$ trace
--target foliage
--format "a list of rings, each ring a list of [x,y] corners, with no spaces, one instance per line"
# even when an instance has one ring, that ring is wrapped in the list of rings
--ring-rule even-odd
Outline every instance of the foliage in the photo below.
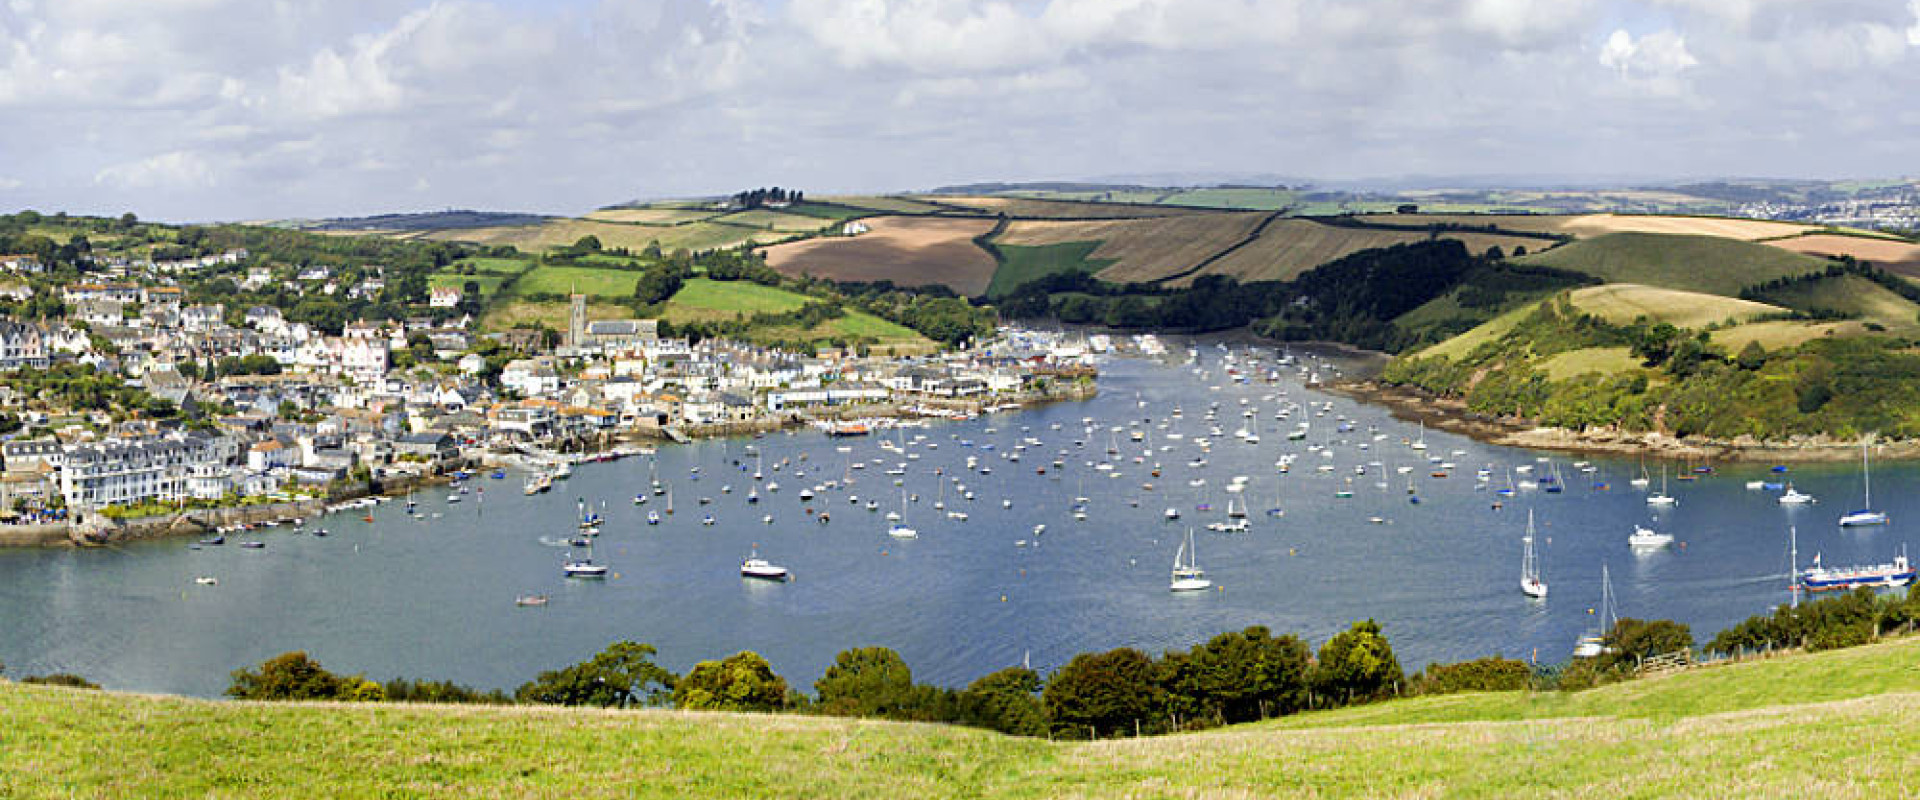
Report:
[[[1643,620],[1632,618],[1620,618],[1604,636],[1602,655],[1594,659],[1598,668],[1604,670],[1619,668],[1637,667],[1641,660],[1678,651],[1690,650],[1695,644],[1688,625],[1668,620]]]
[[[1333,636],[1319,651],[1310,680],[1314,691],[1319,695],[1334,702],[1343,704],[1379,698],[1397,692],[1404,675],[1390,645],[1376,622],[1371,619],[1352,623],[1349,629]]]
[[[906,701],[913,688],[911,670],[895,651],[882,647],[867,647],[842,651],[814,686],[818,695],[816,709],[824,713],[836,715],[882,717],[891,715]]]
[[[1170,652],[1161,661],[1162,682],[1172,703],[1183,710],[1183,720],[1232,724],[1289,714],[1306,707],[1311,655],[1308,645],[1293,635],[1274,637],[1265,626],[1253,626],[1239,632],[1222,633],[1184,653]]]
[[[31,403],[41,407],[62,409],[110,411],[116,418],[135,416],[169,418],[178,415],[178,410],[172,403],[153,396],[138,387],[127,386],[118,375],[96,370],[91,364],[61,363],[44,370],[25,368],[7,374],[6,383],[24,396],[32,398]]]
[[[1131,734],[1144,728],[1157,730],[1164,695],[1156,679],[1154,661],[1146,654],[1131,648],[1121,648],[1102,653],[1084,653],[1076,656],[1048,680],[1042,697],[1053,735],[1065,738],[1079,738]]]
[[[1908,624],[1920,618],[1920,592],[1912,587],[1904,600],[1894,596],[1882,596],[1872,588],[1861,588],[1850,592],[1822,598],[1795,607],[1783,604],[1769,614],[1756,615],[1718,633],[1704,648],[1709,652],[1730,654],[1802,647],[1812,650],[1835,649],[1863,644],[1876,638],[1887,628]]]
[[[625,708],[631,705],[653,705],[663,702],[668,693],[673,691],[676,678],[672,673],[651,662],[656,651],[651,645],[620,640],[589,660],[557,670],[544,671],[533,681],[523,685],[514,694],[520,702],[544,704]]]
[[[29,676],[22,679],[21,683],[45,685],[94,690],[99,690],[101,686],[78,675],[70,673],[52,673],[47,675]]]
[[[347,687],[347,679],[332,674],[302,651],[291,651],[262,662],[258,672],[243,668],[233,672],[231,684],[225,692],[227,696],[244,700],[326,700],[338,698]]]
[[[1025,667],[1011,667],[994,672],[975,680],[959,696],[959,714],[956,721],[962,724],[986,728],[1012,735],[1029,736],[1044,736],[1048,731],[1046,711],[1039,696],[1043,683],[1037,672]]]
[[[765,658],[751,651],[743,651],[718,661],[701,661],[673,686],[673,701],[677,708],[699,710],[756,711],[777,711],[787,705],[787,685],[784,679],[774,673]]]
[[[1494,656],[1448,664],[1431,664],[1409,681],[1413,692],[1419,694],[1443,694],[1463,692],[1513,691],[1529,688],[1534,670],[1526,662]]]

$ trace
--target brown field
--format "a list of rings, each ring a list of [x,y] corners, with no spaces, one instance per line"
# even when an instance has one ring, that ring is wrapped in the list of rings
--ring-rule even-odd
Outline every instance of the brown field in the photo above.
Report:
[[[1592,236],[1616,232],[1632,232],[1712,236],[1749,241],[1785,236],[1794,236],[1817,228],[1813,226],[1791,223],[1749,219],[1678,216],[1603,214],[1582,215],[1567,221],[1565,231],[1580,236]]]
[[[931,200],[950,205],[974,208],[987,213],[1001,213],[1017,218],[1060,219],[1125,219],[1151,217],[1184,216],[1206,214],[1211,212],[1186,207],[1112,204],[1057,201],[1005,196],[932,196]]]
[[[984,292],[998,266],[994,258],[971,240],[992,230],[995,222],[986,218],[878,217],[865,220],[871,231],[854,237],[822,237],[765,248],[768,265],[789,276],[807,274],[839,281],[867,281],[890,280],[901,287],[936,283],[945,285],[964,295],[975,296]]]
[[[1244,282],[1290,280],[1304,272],[1357,251],[1426,240],[1425,232],[1338,227],[1302,219],[1284,219],[1268,225],[1257,240],[1212,263],[1196,275],[1230,275]],[[1509,254],[1520,245],[1532,252],[1552,243],[1537,239],[1481,233],[1453,233],[1442,237],[1461,240],[1471,252],[1480,253],[1496,245]]]
[[[586,215],[587,219],[599,221],[622,223],[633,223],[653,225],[669,225],[700,220],[715,216],[718,212],[684,208],[647,207],[649,208],[622,208],[597,210]]]
[[[1815,234],[1764,242],[1769,245],[1796,252],[1822,256],[1850,255],[1854,258],[1909,277],[1920,276],[1920,245],[1888,239],[1880,240],[1829,234]]]
[[[1093,221],[1014,221],[996,241],[1011,245],[1044,245],[1070,242],[1101,241],[1089,258],[1117,260],[1098,274],[1101,279],[1116,282],[1136,282],[1156,279],[1192,268],[1208,257],[1242,241],[1268,214],[1250,212],[1246,213],[1196,214],[1148,219]]]

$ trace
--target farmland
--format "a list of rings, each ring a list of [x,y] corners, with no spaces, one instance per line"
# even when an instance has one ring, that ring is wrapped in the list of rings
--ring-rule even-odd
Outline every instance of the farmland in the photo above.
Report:
[[[937,196],[932,199],[944,204],[975,209],[984,214],[1004,214],[1015,219],[1125,219],[1184,215],[1196,213],[1193,209],[1165,206],[1094,203],[1046,200],[1006,196]]]
[[[871,231],[852,237],[828,237],[811,239],[765,248],[768,265],[789,276],[810,275],[842,282],[891,281],[900,286],[943,284],[968,297],[984,293],[998,266],[993,257],[971,240],[991,231],[996,224],[990,219],[890,216],[867,219]]]
[[[1764,298],[1772,303],[1806,311],[1832,311],[1856,316],[1865,321],[1876,323],[1892,331],[1909,334],[1920,328],[1920,306],[1869,279],[1855,275],[1841,275],[1821,279],[1767,292]]]
[[[521,277],[512,288],[512,293],[518,295],[543,294],[582,294],[596,298],[623,299],[633,296],[635,283],[640,277],[640,271],[627,269],[540,265]]]
[[[1304,219],[1281,219],[1268,225],[1257,239],[1209,264],[1195,275],[1229,275],[1242,281],[1289,280],[1310,269],[1361,250],[1426,240],[1428,233],[1332,224]],[[1475,232],[1449,232],[1440,233],[1440,238],[1462,240],[1470,252],[1479,253],[1498,245],[1506,253],[1523,246],[1533,250],[1550,243],[1536,239]]]
[[[1087,241],[1040,245],[996,244],[1004,259],[986,291],[987,297],[999,297],[1015,290],[1025,283],[1053,274],[1068,272],[1096,273],[1113,263],[1111,259],[1097,259],[1089,257],[1102,243],[1095,241]]]
[[[597,210],[586,215],[589,220],[608,222],[655,225],[673,225],[703,220],[716,216],[720,212],[696,209],[667,207],[644,207],[642,208],[613,208]]]
[[[1823,270],[1822,260],[1762,245],[1712,236],[1639,233],[1610,233],[1519,258],[1517,263],[1552,267],[1585,273],[1609,282],[1630,283],[1730,296],[1747,286],[1779,278],[1802,275]]]
[[[1801,234],[1818,227],[1803,224],[1739,218],[1604,214],[1592,214],[1567,220],[1564,231],[1585,237],[1624,232],[1708,236],[1746,241]]]
[[[1193,214],[1138,220],[1074,221],[1021,221],[1010,223],[995,243],[1030,246],[1092,241],[1101,242],[1090,257],[1113,260],[1098,276],[1112,282],[1136,282],[1152,280],[1190,269],[1205,259],[1244,240],[1268,215],[1256,213],[1220,213],[1216,214]]]
[[[705,250],[737,246],[748,242],[765,243],[791,238],[796,234],[706,221],[672,225],[649,225],[605,222],[581,219],[558,219],[540,225],[447,230],[433,232],[427,237],[439,240],[471,242],[484,245],[511,245],[523,251],[532,252],[570,245],[589,234],[598,238],[605,247],[639,250],[657,242],[664,249]]]
[[[1804,236],[1766,241],[1768,245],[1795,252],[1821,256],[1850,256],[1859,261],[1871,263],[1881,268],[1910,277],[1920,277],[1920,245],[1894,240],[1830,234],[1813,234]]]

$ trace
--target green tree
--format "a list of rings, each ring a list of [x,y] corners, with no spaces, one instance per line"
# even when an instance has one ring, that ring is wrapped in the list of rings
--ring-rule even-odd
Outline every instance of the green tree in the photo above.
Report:
[[[1292,713],[1305,707],[1311,656],[1308,646],[1293,635],[1274,637],[1266,626],[1253,626],[1239,632],[1223,633],[1187,652],[1183,659],[1166,659],[1182,663],[1167,690],[1184,698],[1210,718],[1225,725]]]
[[[684,709],[770,712],[781,709],[787,703],[787,685],[784,679],[774,673],[765,658],[751,651],[743,651],[718,661],[702,661],[674,686],[673,697],[676,707]]]
[[[1156,680],[1154,663],[1146,654],[1131,648],[1121,648],[1103,653],[1084,653],[1076,656],[1048,680],[1042,697],[1053,732],[1065,738],[1130,734],[1147,726],[1157,726],[1163,701],[1161,690]]]
[[[674,687],[676,678],[671,672],[653,663],[657,651],[649,644],[620,640],[587,661],[557,670],[541,672],[535,680],[520,687],[514,695],[522,702],[572,706],[627,707],[631,705],[652,705],[660,703]]]
[[[1737,365],[1744,370],[1757,370],[1765,365],[1767,357],[1766,349],[1756,341],[1750,341],[1741,349],[1736,358]]]
[[[1354,622],[1349,629],[1334,636],[1320,649],[1311,682],[1316,693],[1333,702],[1343,704],[1371,700],[1395,691],[1403,678],[1403,673],[1390,645],[1377,622],[1369,619],[1361,622]]]
[[[845,650],[838,654],[834,663],[813,686],[818,694],[819,710],[827,714],[851,716],[890,716],[911,700],[913,685],[910,668],[895,651],[884,647],[868,647]]]
[[[1046,713],[1039,696],[1042,686],[1041,677],[1027,667],[1011,667],[994,672],[975,680],[961,694],[959,701],[961,708],[960,723],[987,728],[1012,735],[1043,736],[1047,733]]]
[[[1620,618],[1606,635],[1604,640],[1607,650],[1598,660],[1602,669],[1636,667],[1641,659],[1693,648],[1694,641],[1689,626],[1669,620],[1643,620],[1632,618]]]
[[[21,682],[27,684],[59,686],[82,689],[99,690],[101,686],[73,673],[52,673],[45,675],[23,677]]]
[[[311,700],[334,699],[340,696],[345,680],[327,671],[303,651],[292,651],[262,662],[258,673],[244,668],[232,672],[231,684],[224,694],[237,699],[252,700]]]

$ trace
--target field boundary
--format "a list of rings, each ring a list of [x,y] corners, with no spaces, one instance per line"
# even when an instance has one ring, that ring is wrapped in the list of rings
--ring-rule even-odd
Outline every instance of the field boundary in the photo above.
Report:
[[[1287,217],[1285,210],[1277,210],[1269,213],[1240,241],[1207,257],[1188,269],[1173,273],[1145,282],[1152,285],[1164,285],[1170,282],[1193,276],[1212,264],[1245,247],[1260,239],[1266,230],[1274,221]]]

